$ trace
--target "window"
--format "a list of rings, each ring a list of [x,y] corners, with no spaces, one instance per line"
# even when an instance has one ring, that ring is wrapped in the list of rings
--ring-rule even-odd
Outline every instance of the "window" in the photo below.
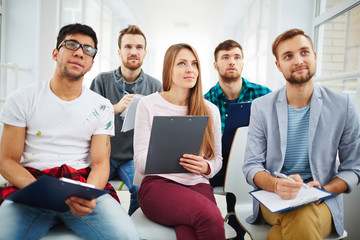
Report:
[[[2,53],[1,49],[2,43],[2,15],[0,12],[0,60],[2,55],[1,53]]]
[[[3,34],[3,15],[4,9],[2,8],[4,8],[2,0],[0,0],[0,62],[2,62],[2,50]],[[1,67],[0,69],[1,70]],[[1,72],[0,73],[1,75]]]
[[[269,21],[268,21],[270,10],[270,1],[253,1],[249,8],[249,12],[246,18],[247,24],[245,24],[246,28],[244,30],[245,34],[245,38],[243,47],[244,53],[244,58],[246,59],[246,63],[244,66],[244,76],[249,80],[263,85],[267,85],[267,78],[268,80],[267,71],[268,62],[267,60],[269,35]]]
[[[360,112],[360,42],[357,40],[360,39],[360,5],[359,1],[348,0],[344,1],[336,0],[318,0],[317,5],[315,21],[315,48],[318,56],[317,63],[317,74],[316,81],[337,91],[341,92],[348,93],[357,107],[358,112]]]
[[[82,0],[63,0],[62,3],[61,8],[61,12],[60,19],[61,17],[60,23],[61,27],[68,24],[77,22],[81,22],[82,18]]]
[[[2,106],[2,104],[4,100],[5,92],[5,81],[4,83],[5,76],[4,78],[5,72],[1,64],[3,63],[4,56],[3,55],[3,42],[4,37],[3,30],[3,16],[4,8],[2,0],[0,0],[0,109]]]

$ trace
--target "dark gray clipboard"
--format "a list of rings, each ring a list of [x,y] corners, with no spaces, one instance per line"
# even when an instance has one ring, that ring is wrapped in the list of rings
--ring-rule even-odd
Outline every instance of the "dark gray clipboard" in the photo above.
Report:
[[[181,156],[185,153],[199,155],[200,149],[208,120],[209,116],[154,116],[150,139],[145,171],[145,174],[183,173],[190,173],[179,164]]]

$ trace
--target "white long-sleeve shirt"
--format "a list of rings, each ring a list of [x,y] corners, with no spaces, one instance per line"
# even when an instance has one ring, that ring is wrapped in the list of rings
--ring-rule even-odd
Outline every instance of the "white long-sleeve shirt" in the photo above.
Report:
[[[183,116],[187,114],[188,106],[181,106],[173,104],[167,101],[158,92],[147,96],[143,97],[138,104],[135,123],[134,138],[134,156],[135,166],[138,172],[144,175],[150,138],[153,119],[154,116]],[[189,173],[165,174],[155,174],[157,175],[185,185],[194,185],[200,183],[205,183],[209,184],[209,178],[211,178],[220,170],[222,165],[221,144],[221,122],[218,108],[213,104],[205,100],[211,112],[213,121],[213,128],[215,143],[215,156],[211,160],[206,160],[210,167],[211,171],[209,175]]]

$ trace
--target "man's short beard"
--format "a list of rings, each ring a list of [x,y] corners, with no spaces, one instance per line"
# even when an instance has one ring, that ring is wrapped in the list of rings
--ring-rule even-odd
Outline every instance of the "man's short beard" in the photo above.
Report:
[[[286,79],[289,83],[294,84],[300,84],[298,85],[305,83],[306,83],[311,80],[314,74],[311,74],[309,71],[304,78],[296,78],[292,75],[288,78]]]
[[[137,69],[141,68],[143,62],[140,62],[139,60],[138,64],[132,64],[127,62],[123,62],[122,65],[128,69],[132,70],[133,71],[137,70]]]
[[[238,81],[241,77],[241,76],[240,74],[236,76],[227,76],[225,73],[224,75],[220,75],[221,79],[225,82],[229,83]]]
[[[222,80],[225,82],[229,83],[238,81],[240,77],[235,78],[227,77],[222,77]]]
[[[85,74],[86,73],[81,73],[77,75],[73,75],[69,73],[69,70],[68,72],[66,68],[63,73],[65,77],[71,80],[76,81],[80,80]]]

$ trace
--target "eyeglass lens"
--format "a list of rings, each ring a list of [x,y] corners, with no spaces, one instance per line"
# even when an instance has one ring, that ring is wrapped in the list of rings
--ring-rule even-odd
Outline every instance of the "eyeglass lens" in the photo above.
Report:
[[[84,53],[85,54],[92,57],[95,55],[97,50],[91,46],[87,45],[83,45],[77,42],[78,41],[70,40],[65,40],[64,43],[65,47],[70,50],[76,51],[77,50],[81,47]]]

